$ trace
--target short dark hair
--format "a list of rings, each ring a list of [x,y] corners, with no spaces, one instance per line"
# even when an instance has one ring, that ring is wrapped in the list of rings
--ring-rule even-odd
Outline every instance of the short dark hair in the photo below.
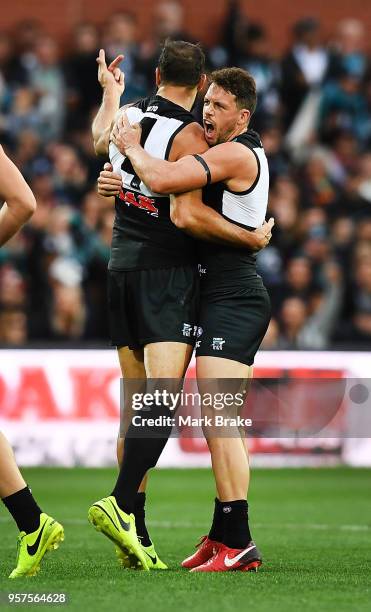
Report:
[[[256,108],[257,100],[256,84],[254,78],[246,71],[240,68],[234,67],[229,68],[225,68],[212,72],[210,78],[210,84],[214,83],[236,97],[236,103],[239,108],[247,108],[252,115]]]
[[[168,39],[165,43],[159,59],[158,66],[161,76],[163,82],[174,85],[190,87],[195,87],[198,83],[205,70],[205,57],[200,45],[182,41],[173,41]]]

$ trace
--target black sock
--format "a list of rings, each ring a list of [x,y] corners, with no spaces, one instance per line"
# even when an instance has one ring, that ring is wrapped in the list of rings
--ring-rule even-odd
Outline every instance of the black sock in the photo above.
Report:
[[[145,506],[146,496],[145,492],[138,492],[136,496],[135,503],[134,513],[135,517],[136,528],[137,534],[143,546],[149,546],[152,544],[145,522]]]
[[[14,519],[20,531],[24,531],[27,533],[31,533],[37,530],[40,524],[40,516],[42,511],[37,504],[33,497],[30,489],[26,485],[26,487],[13,494],[2,499],[4,504]]]
[[[114,488],[112,494],[115,498],[119,507],[127,513],[134,513],[135,507],[135,501],[140,484],[144,476],[148,470],[156,465],[170,435],[172,429],[171,425],[155,426],[149,426],[145,420],[140,427],[130,424],[125,440],[122,465]],[[159,406],[154,406],[151,411],[137,414],[143,419],[172,416],[167,407],[161,405]]]
[[[222,509],[224,517],[224,527],[223,544],[231,548],[238,549],[242,549],[247,547],[252,538],[249,527],[248,518],[248,504],[246,500],[235,500],[237,501],[226,502],[222,502]]]
[[[223,505],[218,498],[215,498],[215,502],[213,520],[211,528],[208,535],[209,539],[219,542],[223,542],[224,528],[224,522]]]

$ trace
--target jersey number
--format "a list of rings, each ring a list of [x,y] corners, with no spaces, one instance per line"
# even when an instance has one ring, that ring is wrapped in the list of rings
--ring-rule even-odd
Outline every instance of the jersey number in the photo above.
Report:
[[[157,119],[149,117],[144,117],[140,123],[142,129],[141,134],[141,138],[140,143],[143,148],[151,131],[156,123]],[[126,157],[121,167],[124,172],[134,175],[131,181],[130,185],[134,190],[139,190],[140,186],[141,180],[136,173],[129,159]]]

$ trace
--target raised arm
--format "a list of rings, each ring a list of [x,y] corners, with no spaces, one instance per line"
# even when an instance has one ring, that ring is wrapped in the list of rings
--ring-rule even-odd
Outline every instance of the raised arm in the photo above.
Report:
[[[208,150],[197,158],[193,155],[187,155],[175,162],[164,161],[150,156],[140,145],[140,133],[137,128],[131,126],[124,112],[120,120],[116,122],[111,135],[113,141],[119,149],[123,153],[130,159],[136,173],[153,192],[168,194],[189,191],[203,187],[209,182],[227,181],[236,176],[236,172],[246,173],[249,157],[251,158],[252,175],[256,174],[256,161],[253,153],[239,143],[229,142],[218,145]]]
[[[274,222],[272,217],[260,227],[253,231],[249,231],[244,229],[239,226],[228,221],[221,215],[209,206],[205,205],[202,201],[202,195],[200,189],[192,192],[171,196],[171,219],[176,226],[195,237],[202,240],[205,240],[238,248],[246,248],[252,251],[258,251],[268,245],[272,234],[271,233]]]
[[[0,199],[5,201],[0,210],[0,247],[12,237],[32,215],[36,208],[36,200],[30,188],[27,184],[22,175],[15,165],[6,155],[0,145]]]
[[[107,68],[104,49],[100,49],[97,60],[98,66],[98,80],[103,90],[102,103],[94,120],[92,126],[92,130],[95,152],[100,155],[106,155],[108,152],[110,133],[114,119],[120,107],[120,99],[125,88],[124,75],[118,66],[124,58],[122,54],[115,58]]]

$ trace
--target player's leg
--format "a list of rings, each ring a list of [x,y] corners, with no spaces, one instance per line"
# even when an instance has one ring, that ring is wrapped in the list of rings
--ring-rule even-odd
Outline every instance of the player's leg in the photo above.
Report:
[[[233,437],[226,437],[222,427],[221,435],[217,436],[219,429],[212,426],[204,428],[204,433],[210,450],[217,493],[214,504],[214,510],[211,527],[207,536],[203,536],[198,546],[198,550],[183,561],[182,566],[190,569],[200,566],[211,558],[223,543],[225,536],[225,514],[223,510],[225,500],[244,500],[238,506],[245,509],[245,503],[249,482],[249,466],[247,446],[245,440],[245,433],[236,428]],[[237,363],[230,360],[213,357],[198,357],[196,361],[198,385],[200,393],[213,391],[210,383],[212,379],[220,380],[224,379],[228,380],[228,388],[224,392],[240,393],[246,390],[248,384],[248,380],[252,374],[252,367]],[[215,414],[210,414],[210,409],[203,408],[201,416],[208,416],[212,418]],[[233,408],[230,406],[228,416],[237,416],[239,411],[238,406],[232,415]],[[230,380],[235,378],[237,386],[231,387]],[[202,379],[206,379],[206,389],[203,388]],[[218,392],[222,389],[218,385]]]
[[[128,287],[128,273],[108,270],[108,311],[111,342],[113,346],[122,347],[119,352],[119,359],[123,377],[124,385],[129,385],[130,393],[130,376],[134,376],[134,385],[145,379],[145,373],[143,369],[143,356],[136,333],[136,309],[130,305],[130,291]],[[145,570],[149,569],[144,552],[138,539],[135,522],[134,509],[129,515],[121,510],[112,494],[97,501],[89,508],[88,517],[90,523],[112,541],[116,546],[116,552],[119,548],[119,559],[130,567],[139,567]],[[124,410],[121,414],[119,439],[125,431],[126,421],[130,422],[130,410]],[[121,460],[120,450],[124,443],[118,442],[117,449],[119,464]],[[137,495],[140,483],[139,481],[135,496]],[[127,348],[132,346],[134,350]]]
[[[9,577],[13,578],[36,574],[45,552],[58,548],[59,544],[64,538],[63,528],[53,518],[42,512],[25,482],[17,466],[13,452],[6,438],[0,432],[0,496],[4,504],[14,519],[20,532],[18,549],[17,564]]]
[[[199,386],[202,379],[216,379],[219,391],[223,378],[226,387],[228,380],[235,379],[245,386],[252,373],[250,368],[268,326],[270,315],[269,295],[257,277],[254,284],[237,279],[233,287],[231,278],[227,287],[215,286],[205,281],[201,301],[200,326],[204,330],[197,347],[197,370]],[[217,488],[213,524],[209,534],[213,538],[220,538],[223,532],[222,544],[229,549],[244,551],[242,547],[251,536],[248,521],[248,508],[246,498],[249,482],[249,467],[247,450],[244,440],[237,428],[234,432],[224,431],[219,435],[214,431],[205,431],[211,453]],[[259,557],[254,543],[246,547],[246,554],[242,560],[248,569],[254,561],[253,556]],[[211,562],[199,571],[222,571],[243,567],[239,561],[231,567],[215,565]],[[206,537],[200,549],[206,548],[208,554],[219,547],[208,547],[211,538]],[[186,566],[194,568],[193,559],[189,558]],[[234,416],[238,416],[238,406],[234,406]],[[260,557],[255,560],[260,564]],[[231,548],[237,545],[242,548]]]
[[[233,437],[221,437],[213,435],[218,432],[218,428],[205,429],[207,440],[211,455],[212,464],[219,500],[223,502],[235,499],[245,499],[248,491],[250,474],[246,450],[239,429],[228,428],[228,435],[233,433]],[[245,391],[250,374],[251,367],[233,360],[214,357],[200,356],[197,360],[197,378],[199,382],[199,386],[202,390],[202,379],[213,379],[222,380],[237,379],[240,392]]]
[[[117,481],[111,495],[96,502],[89,510],[89,519],[98,531],[102,531],[109,538],[120,548],[125,558],[124,563],[125,567],[136,567],[144,569],[166,569],[166,565],[158,558],[151,541],[148,546],[138,546],[135,542],[136,535],[134,518],[139,487],[148,470],[155,465],[170,434],[171,427],[166,426],[153,428],[149,427],[144,428],[144,435],[139,437],[131,423],[127,431],[123,448],[123,459]],[[192,353],[192,346],[186,345],[180,348],[179,343],[168,343],[163,342],[161,347],[152,346],[149,351],[148,362],[148,371],[156,380],[156,389],[151,387],[151,383],[146,379],[146,392],[152,392],[161,386],[161,378],[165,371],[165,364],[161,358],[165,356],[164,347],[167,343],[168,367],[167,375],[173,377],[177,381],[183,377]],[[174,390],[173,379],[165,378],[166,389]],[[132,381],[126,378],[126,382],[130,391],[128,395],[129,399],[133,389],[130,385]],[[163,406],[155,406],[160,412],[168,409]],[[144,353],[144,362],[146,362],[146,347]]]
[[[162,426],[147,424],[148,415],[152,418],[162,417],[166,419],[172,415],[168,404],[160,399],[151,408],[151,413],[140,414],[143,424],[139,427],[133,424],[129,426],[124,448],[124,455],[123,464],[113,492],[120,507],[128,513],[133,512],[135,500],[135,492],[147,471],[156,465],[171,432],[171,424],[163,422]],[[146,392],[153,395],[156,391],[161,395],[164,390],[170,393],[179,391],[192,354],[193,346],[179,342],[160,342],[146,345],[144,349],[144,361],[146,369],[147,379]]]
[[[252,539],[249,525],[247,496],[249,484],[249,463],[245,445],[238,427],[228,427],[227,432],[223,432],[224,427],[211,427],[204,430],[211,455],[212,465],[218,496],[216,500],[213,522],[208,538],[209,541],[221,539],[222,545],[214,547],[216,554],[191,571],[225,571],[232,568],[248,570],[255,569],[261,564],[261,556]],[[202,394],[202,379],[218,379],[218,391],[220,387],[220,380],[225,379],[228,383],[226,392],[232,392],[231,379],[236,379],[235,393],[239,393],[246,389],[251,372],[248,365],[228,359],[218,358],[210,356],[205,356],[197,358],[197,376]],[[238,413],[237,404],[234,410],[229,408],[227,416],[235,417]]]
[[[120,429],[117,441],[117,461],[120,468],[122,464],[125,437],[132,415],[132,405],[130,399],[130,391],[132,391],[129,384],[127,389],[128,393],[125,393],[125,381],[136,381],[140,387],[139,391],[145,390],[146,372],[144,362],[144,352],[142,348],[138,349],[132,349],[125,346],[123,347],[118,347],[117,351],[121,370],[124,387],[124,405],[121,417]],[[146,475],[139,487],[139,492],[145,492],[147,481]],[[143,381],[143,389],[140,383],[140,381]]]
[[[133,414],[131,398],[134,385],[136,392],[145,392],[146,388],[146,373],[144,365],[144,353],[143,349],[136,349],[132,350],[127,347],[119,347],[118,352],[124,387],[124,408],[121,421],[119,436],[117,442],[117,458],[120,469],[123,461],[124,443],[125,436]],[[134,509],[135,522],[137,534],[141,544],[148,558],[149,564],[152,569],[166,569],[166,566],[157,555],[153,542],[148,532],[145,519],[146,490],[148,479],[147,473],[143,478],[136,495]],[[116,550],[120,563],[125,567],[130,567],[129,559],[118,546]]]
[[[3,434],[0,431],[0,454],[1,458],[0,467],[0,496],[3,500],[15,493],[26,488],[26,484],[20,472],[16,463],[13,451],[10,445]],[[41,512],[39,508],[36,513],[36,518],[38,522]],[[35,501],[36,508],[38,507]]]
[[[151,379],[161,378],[168,379],[172,379],[178,381],[184,377],[192,355],[193,349],[193,345],[182,342],[159,342],[146,345],[144,352],[145,365],[147,377]]]
[[[195,336],[199,286],[197,269],[192,266],[181,266],[176,268],[143,270],[140,274],[132,277],[131,290],[137,309],[136,329],[140,342],[144,347],[144,363],[147,379],[146,393],[154,394],[150,411],[142,410],[138,412],[139,423],[130,423],[125,442],[123,464],[114,491],[119,505],[129,513],[133,511],[135,494],[143,477],[150,468],[155,466],[171,432],[170,418],[171,413],[161,392],[179,390],[192,353]],[[161,417],[162,427],[152,425],[149,421],[148,416],[152,418]]]
[[[127,347],[123,347],[118,350],[120,365],[125,386],[125,381],[134,379],[139,383],[140,379],[144,381],[144,386],[138,392],[142,391],[151,392],[149,386],[145,384],[148,379],[153,380],[157,389],[161,384],[156,380],[159,378],[166,379],[166,388],[170,391],[174,391],[174,388],[178,388],[179,382],[184,376],[192,354],[193,346],[178,342],[161,342],[148,344],[143,349],[131,350]],[[124,447],[124,438],[130,423],[133,412],[130,400],[130,392],[127,395],[127,403],[124,408],[124,422],[122,425],[124,429],[120,434],[117,444],[117,456],[119,465],[121,466],[123,457]],[[148,478],[146,474],[140,483],[138,491],[145,492]]]
[[[173,353],[167,352],[167,369],[164,376],[182,378],[188,362],[192,349],[195,326],[198,281],[197,272],[193,266],[176,268],[143,270],[125,274],[124,279],[119,275],[111,275],[112,290],[109,299],[111,310],[116,311],[114,330],[120,329],[120,333],[111,334],[111,339],[116,338],[115,345],[143,346],[147,380],[146,391],[155,390],[149,376],[160,377],[159,370],[150,365],[156,361],[161,364],[161,372],[165,372],[165,366],[160,359],[159,351],[163,351],[163,346],[158,349],[147,349],[149,344],[176,343]],[[124,447],[122,465],[112,495],[94,504],[89,511],[89,517],[92,523],[114,541],[138,562],[143,569],[149,569],[150,564],[142,548],[139,550],[134,540],[135,525],[131,525],[135,509],[135,501],[139,487],[148,470],[155,466],[170,434],[171,428],[166,424],[161,427],[153,427],[145,421],[142,410],[140,416],[141,422],[139,428],[132,421],[127,430]],[[155,411],[159,415],[168,413],[168,409],[161,403],[153,407]],[[178,343],[191,346],[179,351]],[[114,518],[114,523],[107,521],[107,515]],[[123,343],[119,338],[126,338]]]

